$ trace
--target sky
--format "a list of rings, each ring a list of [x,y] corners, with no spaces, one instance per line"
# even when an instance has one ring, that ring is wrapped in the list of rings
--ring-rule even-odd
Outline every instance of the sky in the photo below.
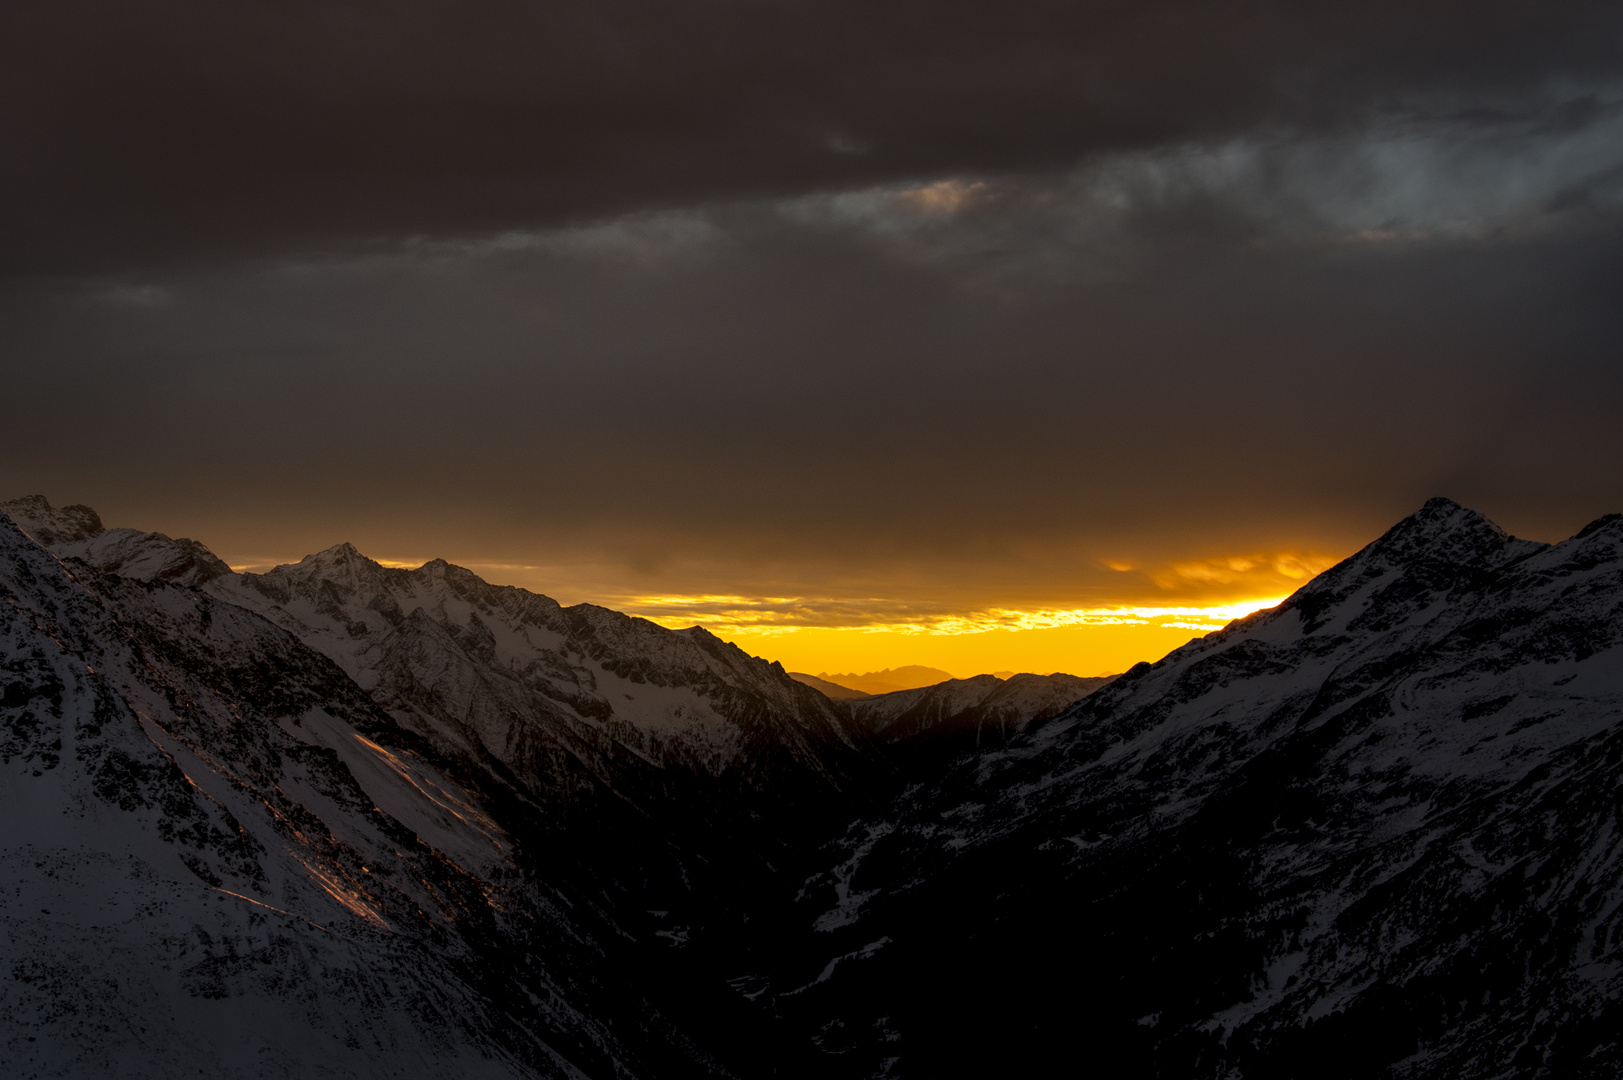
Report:
[[[497,581],[713,631],[799,671],[849,671],[922,663],[963,675],[1006,669],[1100,674],[1156,657],[1250,606],[1275,602],[1437,494],[1474,506],[1517,535],[1557,541],[1623,502],[1623,9],[1614,3],[819,2],[815,0],[316,2],[62,2],[0,8],[0,493],[91,504],[110,522],[199,538],[237,567],[267,567],[346,540],[391,563],[446,557]]]

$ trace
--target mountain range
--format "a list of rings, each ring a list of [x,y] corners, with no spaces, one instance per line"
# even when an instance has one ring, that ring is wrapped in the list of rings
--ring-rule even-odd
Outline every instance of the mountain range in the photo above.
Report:
[[[820,673],[815,678],[832,685],[864,694],[875,695],[920,688],[951,680],[954,676],[943,670],[921,665],[905,665],[898,668],[890,668],[864,673]]]
[[[30,499],[0,505],[0,639],[4,842],[0,854],[0,914],[7,927],[0,1055],[9,1075],[474,1076],[914,1076],[1094,1074],[1105,1076],[1613,1076],[1623,1069],[1623,821],[1623,515],[1600,519],[1560,545],[1514,540],[1475,512],[1438,499],[1283,602],[1113,679],[991,675],[839,701],[697,628],[678,632],[586,604],[568,608],[437,560],[413,570],[382,567],[345,544],[264,574],[237,574],[196,542],[103,526],[93,511]]]

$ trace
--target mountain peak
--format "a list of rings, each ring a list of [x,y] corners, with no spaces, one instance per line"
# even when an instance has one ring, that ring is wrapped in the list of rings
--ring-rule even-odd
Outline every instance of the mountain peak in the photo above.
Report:
[[[9,516],[22,531],[42,546],[79,541],[105,531],[97,512],[87,506],[78,503],[54,509],[44,495],[32,495],[0,503],[0,511]]]
[[[1617,529],[1623,532],[1623,513],[1611,513],[1603,516],[1589,523],[1576,534],[1572,539],[1583,539],[1599,532]]]
[[[1392,574],[1418,573],[1415,583],[1425,592],[1441,586],[1441,582],[1499,568],[1550,546],[1542,543],[1514,538],[1479,512],[1465,507],[1450,499],[1439,497],[1428,500],[1419,510],[1398,522],[1377,540],[1307,583],[1275,611],[1299,610],[1310,631],[1320,627],[1330,611],[1367,586]]]
[[[1438,559],[1465,564],[1500,563],[1509,550],[1523,545],[1480,512],[1467,508],[1448,498],[1434,497],[1426,502],[1421,509],[1399,522],[1365,550],[1369,555],[1390,564],[1406,564],[1417,560]]]
[[[300,562],[318,565],[340,565],[358,561],[372,562],[350,542],[343,541],[319,552],[304,557]]]
[[[323,581],[348,588],[358,587],[365,583],[376,583],[384,572],[382,565],[363,554],[353,544],[345,541],[304,557],[298,563],[275,568],[267,573],[307,581]]]
[[[1465,530],[1479,530],[1485,528],[1503,535],[1502,531],[1481,513],[1466,507],[1447,497],[1434,497],[1427,500],[1420,509],[1398,523],[1390,532],[1407,527],[1415,531],[1443,535]]]

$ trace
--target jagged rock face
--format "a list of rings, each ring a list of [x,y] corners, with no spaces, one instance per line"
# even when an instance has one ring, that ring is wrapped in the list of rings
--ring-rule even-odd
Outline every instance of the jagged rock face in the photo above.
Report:
[[[1085,678],[1059,673],[1046,676],[1022,672],[1005,680],[989,674],[865,698],[850,704],[851,713],[886,743],[917,742],[922,735],[934,738],[966,736],[975,746],[1004,741],[1026,729],[1032,722],[1049,719],[1111,681],[1112,677]]]
[[[1283,604],[1140,667],[1007,747],[966,758],[937,782],[911,790],[888,812],[858,822],[802,896],[802,951],[779,944],[775,968],[748,973],[753,990],[802,1023],[849,1075],[877,1074],[898,1063],[911,1075],[1090,1070],[1116,1076],[1617,1076],[1623,1064],[1623,840],[1623,517],[1608,518],[1555,546],[1513,540],[1475,513],[1438,499]]]
[[[662,1026],[634,988],[595,986],[598,975],[615,970],[618,933],[529,874],[509,835],[425,742],[402,730],[331,662],[256,615],[186,588],[77,571],[76,576],[0,517],[0,914],[6,926],[0,996],[0,1061],[13,1076],[490,1076],[679,1075],[722,1066]]]

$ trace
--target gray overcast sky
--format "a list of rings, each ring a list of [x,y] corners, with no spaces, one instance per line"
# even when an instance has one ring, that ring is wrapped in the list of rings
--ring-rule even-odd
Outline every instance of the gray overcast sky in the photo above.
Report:
[[[292,557],[348,537],[373,553],[582,567],[666,590],[951,596],[972,604],[1107,600],[1167,587],[1101,568],[1108,558],[1153,565],[1243,551],[1348,551],[1436,493],[1475,505],[1517,532],[1553,539],[1622,504],[1623,8],[1610,4],[934,3],[69,3],[0,12],[0,387],[0,498],[32,492],[96,505],[110,521],[194,535],[236,560]]]

